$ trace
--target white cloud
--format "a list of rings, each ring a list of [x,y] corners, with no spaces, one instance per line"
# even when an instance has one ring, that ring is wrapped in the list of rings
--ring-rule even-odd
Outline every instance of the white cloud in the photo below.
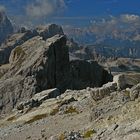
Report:
[[[128,14],[124,14],[126,15],[121,15],[121,17],[120,17],[123,22],[135,22],[140,20],[140,17],[138,15],[130,14],[132,15]]]
[[[133,33],[137,32],[137,28],[138,30],[140,26],[140,17],[139,15],[129,14],[124,14],[116,17],[110,16],[110,18],[102,20],[100,21],[102,22],[95,21],[97,22],[93,22],[89,28],[89,31],[99,37],[102,36],[100,37],[107,36],[111,36],[112,38],[123,39],[127,39],[133,34],[127,34],[129,33]]]
[[[49,16],[57,14],[61,12],[66,8],[66,4],[65,4],[64,0],[36,0],[34,1],[36,2],[32,3],[26,7],[26,12],[29,17],[38,18],[45,17],[49,17]]]

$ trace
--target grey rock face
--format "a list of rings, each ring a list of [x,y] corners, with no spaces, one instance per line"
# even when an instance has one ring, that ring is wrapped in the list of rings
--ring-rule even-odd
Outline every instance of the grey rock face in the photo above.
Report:
[[[88,87],[99,87],[108,82],[108,81],[112,81],[112,76],[97,63],[98,62],[93,61],[77,60],[72,60],[70,63],[70,68],[72,83],[71,87],[73,88],[71,89],[82,89]]]
[[[8,36],[9,35],[12,33],[13,33],[13,27],[10,21],[7,16],[6,16],[4,12],[0,12],[0,44],[5,41],[5,40]]]

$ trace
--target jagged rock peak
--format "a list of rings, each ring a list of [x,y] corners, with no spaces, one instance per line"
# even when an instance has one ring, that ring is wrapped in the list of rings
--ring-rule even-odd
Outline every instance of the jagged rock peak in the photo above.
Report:
[[[7,16],[6,16],[5,12],[1,11],[0,12],[0,44],[5,41],[5,40],[8,36],[9,35],[12,33],[13,33],[13,27],[11,22]]]

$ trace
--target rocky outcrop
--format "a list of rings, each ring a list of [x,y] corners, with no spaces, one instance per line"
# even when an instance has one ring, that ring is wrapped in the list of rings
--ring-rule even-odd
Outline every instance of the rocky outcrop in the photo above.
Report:
[[[90,92],[92,98],[96,101],[100,100],[106,97],[106,96],[110,96],[111,93],[117,91],[121,91],[123,95],[124,94],[125,94],[124,98],[129,98],[129,100],[134,100],[138,98],[139,97],[140,89],[140,74],[136,73],[132,73],[134,74],[121,74],[114,76],[113,81],[103,85],[102,87],[96,88],[92,88],[94,89],[89,88],[89,92]],[[128,99],[123,99],[126,100]]]
[[[69,62],[68,47],[66,47],[66,37],[57,35],[47,40],[47,43],[38,36],[31,39],[25,42],[24,44],[17,47],[12,51],[10,58],[10,64],[11,66],[8,72],[1,78],[0,85],[0,93],[1,99],[0,97],[1,110],[5,110],[7,111],[12,109],[16,104],[18,102],[22,101],[23,99],[27,99],[31,98],[34,94],[42,91],[46,89],[55,88],[59,88],[62,92],[69,84],[69,79],[68,81],[69,75]]]
[[[111,93],[117,91],[117,83],[113,82],[110,82],[106,84],[99,88],[89,89],[90,94],[92,98],[96,101],[100,100],[106,97],[106,96],[110,96]]]
[[[15,48],[11,53],[9,61],[10,65],[9,71],[1,78],[0,83],[0,93],[1,99],[0,97],[1,110],[8,112],[15,107],[17,103],[22,101],[24,99],[29,99],[34,95],[44,90],[54,88],[58,88],[62,92],[69,88],[74,89],[82,89],[88,86],[92,87],[99,86],[109,81],[111,75],[95,62],[80,61],[78,60],[69,63],[69,58],[68,47],[66,44],[66,38],[64,35],[60,36],[61,35],[57,35],[51,38],[50,38],[45,41],[39,36],[37,36],[29,40]]]
[[[56,88],[60,90],[60,93],[62,93],[67,89],[83,89],[87,87],[98,87],[112,80],[112,76],[105,70],[96,62],[92,61],[77,60],[69,61],[69,48],[67,45],[67,39],[65,35],[63,35],[63,30],[57,25],[53,24],[46,27],[42,29],[33,30],[31,31],[26,29],[22,29],[19,33],[12,35],[3,47],[3,49],[0,53],[2,57],[1,58],[1,63],[4,64],[9,62],[8,69],[3,72],[2,70],[2,75],[0,81],[0,110],[3,112],[8,112],[12,110],[17,104],[23,100],[28,100],[36,94],[48,89]],[[52,95],[47,98],[56,96]]]
[[[5,41],[8,36],[12,33],[13,33],[13,27],[11,23],[11,22],[3,11],[0,11],[0,46],[1,44],[1,43]]]
[[[52,89],[46,90],[34,95],[35,96],[31,99],[38,100],[40,102],[42,102],[48,99],[55,98],[60,95],[60,93],[59,89],[55,88],[56,89]]]
[[[0,51],[0,64],[5,64],[9,62],[9,59],[11,52],[16,46],[21,45],[28,40],[38,35],[37,31],[33,30],[29,30],[23,33],[18,33],[14,34],[7,39],[5,43],[2,44]]]
[[[113,80],[116,84],[117,82],[117,86],[119,90],[126,89],[124,88],[129,88],[133,86],[138,84],[139,82],[140,84],[140,74],[139,73],[135,73],[133,74],[121,74],[114,76]]]
[[[53,37],[53,36],[58,34],[60,35],[64,35],[63,31],[61,27],[62,26],[59,26],[55,24],[51,24],[46,26],[41,26],[36,29],[30,30],[26,29],[25,27],[21,27],[18,32],[14,34],[7,39],[5,43],[2,44],[0,51],[0,64],[4,64],[8,63],[11,51],[16,47],[23,44],[23,43],[32,38],[36,36],[39,36],[43,38],[43,40],[47,40],[48,38]]]
[[[46,90],[34,95],[32,98],[23,102],[23,101],[17,105],[16,109],[20,111],[25,112],[30,109],[34,109],[32,108],[40,106],[44,101],[46,101],[48,99],[55,98],[60,95],[60,93],[59,89],[55,89],[57,88],[53,89]]]
[[[133,86],[130,91],[130,97],[132,101],[133,99],[133,101],[138,98],[140,97],[140,84],[136,84],[138,85]]]
[[[58,25],[54,24],[52,24],[45,26],[40,26],[36,28],[38,29],[36,29],[39,34],[39,36],[43,37],[44,41],[45,40],[57,34],[62,35],[64,35],[62,27]]]
[[[72,82],[70,83],[72,83],[71,88],[74,89],[82,89],[88,87],[99,87],[108,82],[108,81],[112,81],[112,77],[110,73],[109,75],[107,71],[103,69],[103,67],[99,65],[96,61],[92,61],[78,60],[72,60],[70,63],[70,70]]]

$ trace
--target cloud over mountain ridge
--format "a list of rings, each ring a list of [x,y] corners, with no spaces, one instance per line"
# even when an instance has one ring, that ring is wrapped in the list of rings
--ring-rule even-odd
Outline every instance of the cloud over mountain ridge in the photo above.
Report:
[[[59,13],[65,9],[66,7],[65,1],[63,0],[40,0],[42,1],[38,0],[35,0],[35,2],[31,3],[28,5],[27,4],[26,10],[26,14],[29,16],[35,18],[33,17],[37,18],[48,17]]]

